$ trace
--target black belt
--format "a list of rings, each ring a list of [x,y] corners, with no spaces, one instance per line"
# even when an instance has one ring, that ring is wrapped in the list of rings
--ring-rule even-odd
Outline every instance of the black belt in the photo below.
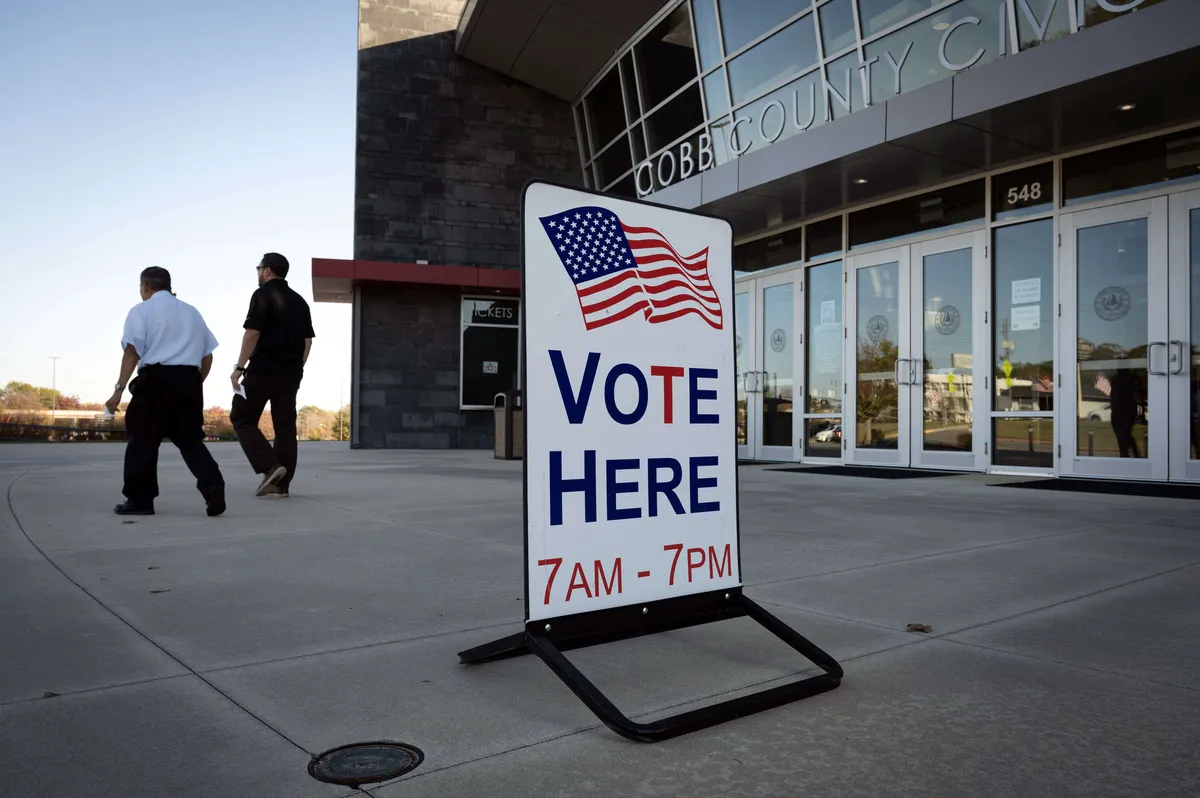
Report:
[[[148,371],[167,370],[188,370],[197,371],[200,365],[188,366],[190,365],[172,365],[151,364],[142,366],[138,373],[144,373]]]

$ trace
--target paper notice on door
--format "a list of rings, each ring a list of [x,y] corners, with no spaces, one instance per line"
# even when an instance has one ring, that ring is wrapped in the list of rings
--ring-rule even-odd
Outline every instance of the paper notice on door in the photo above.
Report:
[[[821,301],[821,325],[836,324],[836,300]]]
[[[483,373],[491,375],[498,374],[498,362],[494,361],[483,361]]]
[[[1032,278],[1023,280],[1016,280],[1012,282],[1012,305],[1020,305],[1032,303],[1039,303],[1041,298],[1041,278]]]
[[[1040,328],[1040,305],[1027,305],[1019,307],[1013,307],[1011,313],[1011,325],[1010,329],[1013,331],[1036,330]]]

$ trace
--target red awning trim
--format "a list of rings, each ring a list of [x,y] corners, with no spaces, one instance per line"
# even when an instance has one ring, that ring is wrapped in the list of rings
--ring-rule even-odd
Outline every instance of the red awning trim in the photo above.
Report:
[[[317,258],[312,258],[312,271],[314,300],[320,302],[349,302],[353,287],[358,284],[377,283],[438,285],[452,287],[515,291],[519,292],[521,285],[521,271],[513,269],[490,269],[478,267]]]

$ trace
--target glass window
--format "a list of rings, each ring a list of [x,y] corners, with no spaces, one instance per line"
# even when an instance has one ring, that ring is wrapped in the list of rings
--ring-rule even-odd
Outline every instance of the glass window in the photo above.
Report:
[[[734,104],[740,103],[752,98],[783,80],[801,73],[818,62],[818,55],[813,15],[809,14],[760,44],[731,61],[729,65],[730,83]]]
[[[1168,136],[1133,143],[1068,159],[1063,162],[1063,198],[1066,205],[1120,195],[1154,184],[1159,185],[1200,180],[1200,133],[1192,130]]]
[[[637,65],[644,110],[648,111],[661,103],[698,76],[688,10],[686,6],[680,6],[659,24],[633,48]]]
[[[644,134],[643,125],[639,123],[634,125],[630,132],[630,136],[633,146],[635,162],[639,163],[647,158],[647,152]]]
[[[464,298],[462,302],[462,327],[461,350],[462,380],[460,388],[460,403],[462,407],[492,407],[496,393],[517,389],[519,346],[518,335],[519,301],[514,299],[489,300]]]
[[[746,348],[750,343],[749,330],[750,295],[747,291],[735,292],[734,310],[735,338],[736,404],[736,439],[738,445],[746,445],[748,441],[748,387],[745,376],[753,365]]]
[[[826,90],[829,109],[835,119],[840,119],[866,107],[863,92],[863,87],[859,69],[860,61],[857,51],[853,51],[826,65],[828,86]]]
[[[727,53],[733,53],[747,44],[785,21],[809,6],[809,0],[728,0],[719,0],[721,23]]]
[[[868,61],[878,58],[871,66],[872,103],[878,104],[899,93],[912,91],[951,76],[964,69],[985,64],[1000,56],[1001,4],[992,0],[964,0],[866,45],[865,56]],[[978,18],[980,24],[960,24],[964,18]]]
[[[670,147],[671,157],[666,157],[666,151],[656,155],[652,161],[643,161],[639,163],[650,163],[652,168],[643,169],[636,176],[644,190],[648,186],[652,186],[651,191],[655,191],[682,180],[685,167],[683,156],[684,143],[688,144],[691,163],[689,177],[697,175],[700,158],[700,138],[706,130],[702,127],[693,130],[682,140]],[[668,181],[664,184],[659,177],[660,166],[662,170],[662,177]],[[705,161],[707,167],[707,155]]]
[[[843,277],[841,261],[808,268],[806,276],[807,316],[807,364],[806,413],[841,413],[842,407],[843,367],[842,363],[843,319],[842,311]]]
[[[772,237],[760,239],[739,245],[734,248],[733,258],[735,270],[745,273],[757,271],[797,262],[801,259],[802,230],[798,228]]]
[[[1063,0],[1027,0],[1026,3],[1015,3],[1019,46],[1021,51],[1028,50],[1043,43],[1070,35],[1070,3]]]
[[[811,224],[806,227],[807,244],[806,257],[810,261],[823,256],[841,253],[843,247],[842,238],[842,216],[832,218]]]
[[[1055,245],[1052,218],[994,229],[993,265],[994,364],[991,371],[995,386],[992,392],[994,410],[1001,412],[1028,411],[1052,412],[1054,408],[1054,259]]]
[[[698,48],[702,70],[708,70],[720,62],[722,57],[716,19],[715,0],[692,0],[693,16]]]
[[[651,152],[655,152],[669,145],[695,128],[704,123],[699,86],[697,82],[666,105],[648,117],[645,123]]]
[[[614,68],[609,71],[586,97],[584,101],[591,132],[591,142],[593,151],[598,151],[624,131],[627,126],[618,71]]]
[[[1054,464],[1054,434],[1052,418],[1027,417],[993,418],[993,452],[992,461],[994,465],[1051,469]]]
[[[727,113],[729,109],[728,95],[725,83],[725,71],[722,67],[703,79],[704,92],[708,118],[712,119]]]
[[[851,248],[898,238],[926,231],[983,221],[985,217],[985,183],[980,180],[870,208],[851,214],[849,218],[849,232]]]
[[[832,0],[819,9],[819,17],[824,55],[827,57],[855,44],[857,39],[855,31],[852,4],[852,0]]]
[[[634,179],[634,175],[632,173],[613,186],[607,189],[607,193],[619,196],[631,198],[636,198],[636,191]]]
[[[593,151],[587,139],[585,122],[581,103],[573,109],[578,139],[584,160],[591,161]]]
[[[842,450],[842,431],[841,418],[836,417],[808,418],[805,423],[806,435],[805,450],[804,454],[808,457],[840,458]]]
[[[821,74],[819,69],[814,69],[804,76],[738,109],[734,117],[748,119],[737,126],[737,134],[740,148],[747,152],[752,152],[779,141],[820,125],[825,121],[821,103],[822,95]]]
[[[1084,11],[1081,26],[1091,26],[1117,18],[1129,12],[1113,12],[1104,9],[1099,0],[1082,0],[1083,9]],[[1130,10],[1135,11],[1157,4],[1163,0],[1142,0],[1141,4]],[[1108,4],[1119,8],[1131,5],[1132,0],[1111,0]]]
[[[937,0],[858,0],[863,37],[867,37],[886,29],[932,7]]]
[[[642,115],[637,96],[637,85],[631,53],[627,53],[621,60],[620,67],[622,73],[625,96],[629,118],[634,121]]]
[[[621,137],[602,153],[598,155],[595,161],[598,185],[605,186],[631,169],[633,165],[627,137]]]
[[[855,439],[857,448],[897,450],[899,441],[899,390],[896,378],[896,362],[900,352],[898,342],[890,337],[905,335],[899,328],[899,290],[900,268],[898,262],[892,262],[858,269],[856,273],[857,324],[856,337],[856,400]]]
[[[1047,163],[994,176],[992,181],[993,187],[992,207],[995,220],[1002,221],[1047,212],[1053,210],[1053,163]]]

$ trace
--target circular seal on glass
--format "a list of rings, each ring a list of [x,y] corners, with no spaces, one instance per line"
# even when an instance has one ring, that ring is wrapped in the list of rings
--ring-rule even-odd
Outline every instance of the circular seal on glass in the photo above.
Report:
[[[782,352],[786,346],[787,342],[787,337],[785,331],[780,328],[776,328],[772,333],[770,339],[771,348],[776,352]]]
[[[1094,301],[1094,308],[1097,315],[1107,321],[1115,321],[1125,316],[1129,311],[1131,304],[1131,297],[1126,290],[1118,286],[1110,286],[1101,290],[1097,295]]]
[[[961,320],[960,314],[956,307],[949,305],[944,306],[935,314],[934,325],[937,331],[944,335],[950,335],[956,332],[959,328]]]
[[[867,321],[866,330],[868,336],[872,342],[878,343],[886,338],[888,334],[888,321],[885,316],[876,314]]]

